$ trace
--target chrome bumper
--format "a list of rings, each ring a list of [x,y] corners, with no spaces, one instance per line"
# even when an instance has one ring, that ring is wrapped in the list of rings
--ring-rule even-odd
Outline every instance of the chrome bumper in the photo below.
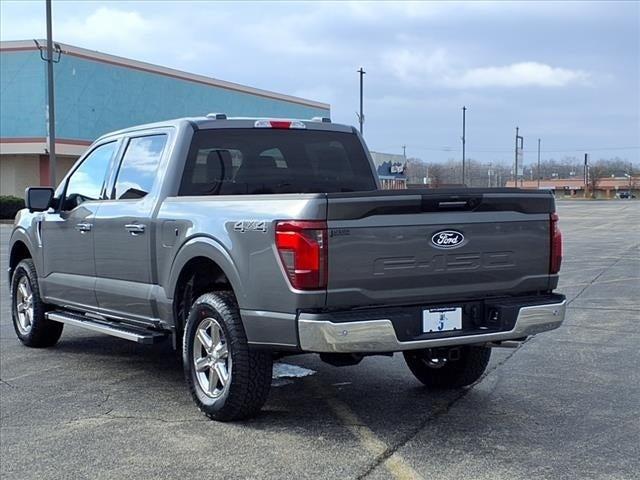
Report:
[[[401,342],[397,338],[392,323],[389,319],[380,319],[364,321],[338,323],[314,320],[312,314],[301,313],[298,320],[299,337],[301,350],[311,352],[360,353],[385,352],[393,352],[406,350],[476,344],[522,338],[558,328],[564,320],[566,308],[566,299],[558,303],[530,306],[520,308],[514,328],[509,331],[441,338],[426,340]]]

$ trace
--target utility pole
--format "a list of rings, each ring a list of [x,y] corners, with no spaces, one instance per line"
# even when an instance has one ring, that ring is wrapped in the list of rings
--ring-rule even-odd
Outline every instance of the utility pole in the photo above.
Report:
[[[465,105],[462,108],[463,115],[462,136],[462,184],[465,185],[465,160],[466,127],[466,111],[467,109]]]
[[[56,164],[55,141],[55,114],[54,93],[53,50],[52,27],[52,23],[51,0],[46,0],[47,45],[47,81],[48,103],[47,113],[48,133],[49,172],[49,181],[51,186],[55,188],[57,183],[56,180]]]
[[[488,187],[491,188],[491,184],[492,168],[492,164],[493,163],[489,162],[488,169]]]
[[[589,179],[588,170],[588,155],[586,152],[584,155],[584,181],[585,185],[588,184]]]
[[[514,180],[514,186],[517,187],[518,173],[518,164],[519,158],[522,154],[523,146],[523,137],[519,135],[519,127],[516,127],[515,146],[515,157]],[[522,187],[522,182],[521,185]]]
[[[406,163],[406,145],[402,145],[404,159]]]
[[[360,107],[358,116],[361,136],[363,134],[364,115],[363,110],[363,79],[365,72],[362,67],[358,70],[360,81],[360,89],[359,93]]]
[[[541,151],[540,149],[541,145],[541,140],[542,139],[538,138],[538,142],[537,161],[537,178],[538,176],[537,185],[538,189],[540,189],[541,177],[541,171],[540,173],[541,165],[540,155]]]

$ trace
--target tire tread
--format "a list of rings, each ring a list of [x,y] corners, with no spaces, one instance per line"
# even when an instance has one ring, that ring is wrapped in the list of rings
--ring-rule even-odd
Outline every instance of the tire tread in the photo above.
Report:
[[[44,303],[40,295],[37,272],[33,261],[30,257],[21,261],[15,268],[11,283],[11,310],[14,329],[18,337],[24,345],[34,348],[46,348],[55,345],[58,341],[62,333],[64,325],[61,323],[46,319],[45,314],[51,307]],[[17,326],[17,315],[14,298],[16,286],[19,280],[19,276],[21,271],[25,272],[31,287],[33,298],[34,313],[30,332],[26,335],[21,334]]]
[[[440,368],[429,367],[425,362],[425,357],[429,354],[423,350],[404,352],[404,358],[409,368],[416,378],[428,387],[441,389],[454,388],[458,388],[470,385],[479,380],[487,368],[491,354],[491,348],[480,346],[462,346],[461,349],[461,357],[459,360],[448,362]]]
[[[227,341],[230,345],[233,363],[232,370],[232,383],[230,387],[229,395],[222,408],[214,410],[201,402],[196,392],[197,387],[192,380],[189,347],[187,336],[191,329],[185,326],[185,337],[183,341],[183,356],[185,375],[190,393],[201,412],[211,419],[219,421],[229,421],[246,419],[257,414],[267,400],[271,384],[272,366],[272,358],[269,352],[249,349],[247,340],[234,294],[229,291],[202,294],[194,303],[190,311],[187,322],[194,322],[196,311],[203,305],[216,311],[224,321],[227,331]]]

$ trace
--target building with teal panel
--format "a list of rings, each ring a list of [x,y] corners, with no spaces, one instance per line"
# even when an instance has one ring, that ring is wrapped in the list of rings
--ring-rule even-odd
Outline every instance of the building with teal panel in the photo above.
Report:
[[[54,65],[55,86],[57,175],[59,180],[93,140],[105,133],[134,125],[187,116],[201,116],[211,112],[222,112],[230,116],[254,117],[297,118],[330,117],[329,104],[259,89],[63,44],[58,44],[60,61]],[[36,41],[10,41],[0,43],[0,195],[22,195],[26,186],[48,184],[49,159],[47,153],[47,103],[46,64],[41,58]]]

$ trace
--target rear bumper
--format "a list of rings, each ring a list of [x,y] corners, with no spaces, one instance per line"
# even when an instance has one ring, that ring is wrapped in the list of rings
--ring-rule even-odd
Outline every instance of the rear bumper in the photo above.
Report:
[[[529,302],[525,305],[518,307],[516,320],[512,327],[505,331],[497,331],[489,333],[478,333],[403,341],[399,340],[392,319],[380,315],[376,318],[359,321],[339,322],[331,321],[330,314],[321,314],[301,313],[298,318],[299,347],[304,351],[311,352],[356,353],[393,352],[408,350],[484,343],[518,339],[558,328],[564,320],[567,300],[561,295],[553,295],[536,304]]]

